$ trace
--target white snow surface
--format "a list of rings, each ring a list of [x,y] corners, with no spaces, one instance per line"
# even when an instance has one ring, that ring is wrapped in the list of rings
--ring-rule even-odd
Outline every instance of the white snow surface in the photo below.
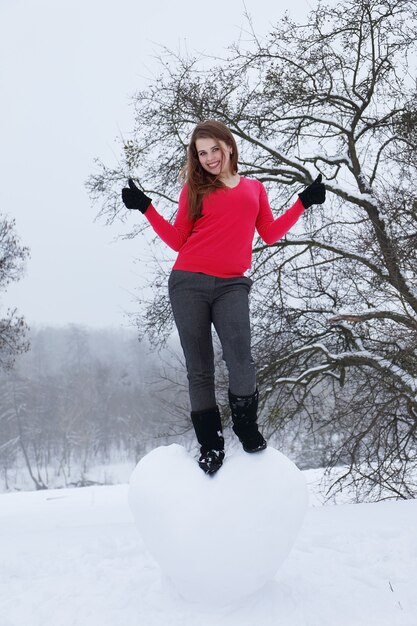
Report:
[[[205,475],[182,445],[173,444],[156,448],[139,462],[130,480],[129,503],[145,545],[184,599],[190,602],[203,604],[211,608],[238,602],[260,589],[273,578],[292,547],[302,523],[307,506],[307,490],[304,476],[286,456],[271,447],[256,454],[247,454],[242,450],[227,457],[223,466],[214,476]]]
[[[0,626],[213,626],[417,626],[417,502],[413,500],[358,504],[321,505],[319,471],[302,472],[307,480],[310,498],[310,505],[292,549],[275,576],[259,590],[228,606],[202,607],[184,600],[166,577],[145,547],[128,504],[129,485],[68,489],[0,494]],[[253,465],[249,462],[240,472],[236,489],[241,490],[243,484],[251,482]],[[224,526],[224,534],[229,535],[235,530]],[[214,559],[217,546],[211,545]],[[188,531],[198,535],[198,527]]]

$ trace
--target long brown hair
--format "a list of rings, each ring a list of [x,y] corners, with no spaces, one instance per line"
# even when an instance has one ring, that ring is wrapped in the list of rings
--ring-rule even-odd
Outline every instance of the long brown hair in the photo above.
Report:
[[[182,177],[185,181],[187,185],[188,213],[189,218],[194,221],[201,216],[203,197],[219,188],[224,188],[225,184],[220,180],[219,175],[214,175],[204,169],[200,163],[196,147],[196,140],[202,138],[208,138],[224,141],[228,147],[232,148],[232,152],[230,162],[230,167],[233,174],[237,173],[238,169],[238,152],[236,142],[233,135],[227,126],[221,122],[213,120],[207,120],[197,124],[192,133],[187,149],[187,161],[182,171]],[[222,151],[222,157],[221,166],[223,167],[225,157]]]

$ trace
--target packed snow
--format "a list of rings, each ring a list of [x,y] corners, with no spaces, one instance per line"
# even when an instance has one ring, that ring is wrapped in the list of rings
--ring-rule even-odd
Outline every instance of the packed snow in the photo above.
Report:
[[[175,587],[186,600],[214,607],[238,602],[261,588],[273,578],[292,547],[302,523],[307,506],[307,491],[304,476],[289,459],[271,447],[257,454],[248,454],[241,451],[228,456],[222,468],[213,476],[205,475],[182,445],[173,444],[156,448],[139,462],[130,481],[129,502],[144,543]]]
[[[417,501],[390,501],[368,504],[323,505],[318,471],[302,472],[307,481],[310,503],[302,525],[291,550],[274,577],[260,589],[226,606],[202,606],[184,599],[146,548],[129,506],[129,485],[7,493],[0,495],[0,626],[243,626],[417,626]],[[231,458],[220,471],[227,472],[238,494],[245,484],[253,495],[251,484],[258,470],[254,460],[248,455],[248,462],[234,468]],[[229,527],[231,511],[225,515],[221,547],[206,537],[205,555],[210,554],[210,562],[201,564],[210,568],[236,529]],[[245,554],[251,548],[242,544],[242,553],[233,557],[242,569],[241,575],[251,568],[250,557],[245,563]],[[196,545],[200,539],[200,528],[185,523]],[[221,484],[220,474],[210,483],[210,490]],[[180,476],[185,469],[170,468]],[[259,499],[264,492],[263,485],[259,485]]]

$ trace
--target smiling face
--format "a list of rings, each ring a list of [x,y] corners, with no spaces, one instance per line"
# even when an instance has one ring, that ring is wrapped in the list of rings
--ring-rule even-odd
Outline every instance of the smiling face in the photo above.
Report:
[[[216,176],[218,176],[222,174],[227,176],[232,174],[230,166],[231,148],[222,140],[211,138],[197,138],[195,144],[199,161],[204,170]]]

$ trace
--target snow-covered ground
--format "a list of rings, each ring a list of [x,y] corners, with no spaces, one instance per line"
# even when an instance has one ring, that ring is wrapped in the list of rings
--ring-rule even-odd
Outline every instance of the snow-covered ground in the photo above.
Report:
[[[147,553],[133,520],[128,504],[128,485],[0,494],[0,626],[213,626],[413,626],[417,626],[417,501],[384,502],[371,504],[345,504],[321,506],[316,472],[307,472],[311,503],[294,547],[274,579],[258,592],[237,605],[219,609],[202,608],[183,601],[161,573],[153,558]]]

